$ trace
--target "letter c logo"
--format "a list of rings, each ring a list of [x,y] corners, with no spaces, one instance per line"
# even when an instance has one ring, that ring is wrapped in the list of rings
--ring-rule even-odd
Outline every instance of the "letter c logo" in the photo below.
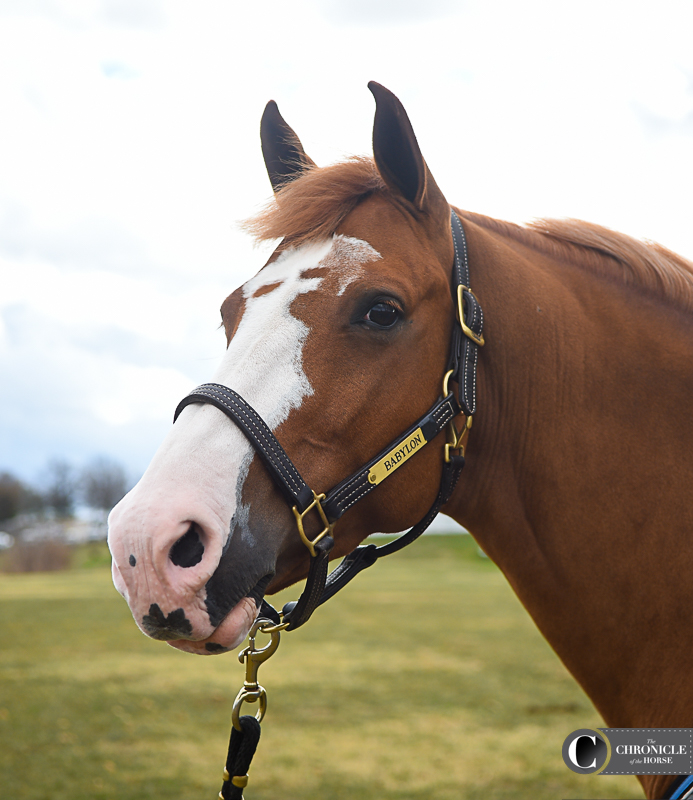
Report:
[[[562,751],[563,758],[566,766],[574,772],[581,774],[591,774],[603,771],[610,759],[611,753],[611,746],[605,734],[595,729],[580,729],[571,733],[564,741]]]
[[[588,739],[592,741],[593,745],[596,745],[596,736],[580,735],[571,740],[568,750],[568,754],[571,761],[575,766],[581,769],[591,769],[596,767],[597,762],[595,758],[591,764],[579,764],[577,757],[577,750],[578,742],[582,739]]]

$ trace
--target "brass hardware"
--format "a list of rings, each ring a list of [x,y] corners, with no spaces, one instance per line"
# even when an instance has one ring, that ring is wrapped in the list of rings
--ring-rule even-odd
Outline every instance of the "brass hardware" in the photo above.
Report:
[[[288,628],[291,622],[284,622],[273,625],[263,626],[262,628],[262,632],[269,635],[275,632],[280,632]]]
[[[259,666],[272,656],[279,646],[281,625],[268,626],[266,620],[260,619],[254,623],[249,633],[249,644],[238,656],[240,664],[245,662],[246,668],[245,681],[234,702],[232,713],[232,722],[235,729],[240,731],[240,711],[244,702],[252,703],[259,702],[259,708],[255,716],[260,723],[265,715],[267,707],[267,698],[266,691],[258,682],[258,674]],[[257,649],[255,645],[255,637],[259,631],[270,634],[270,642],[263,648]]]
[[[467,326],[464,320],[464,300],[463,295],[464,291],[468,292],[476,299],[477,299],[473,292],[467,287],[461,284],[457,288],[457,303],[459,320],[463,333],[475,343],[480,346],[484,346],[485,342],[483,335],[479,336]]]
[[[248,784],[248,776],[247,774],[244,776],[234,776],[231,780],[231,784],[239,788],[245,788]]]
[[[230,781],[230,776],[228,771],[225,767],[223,774],[223,780],[226,782]]]
[[[449,380],[455,371],[452,369],[445,374],[443,381],[443,397],[447,397],[449,392],[448,385]]]
[[[459,450],[462,457],[464,457],[468,434],[472,426],[472,417],[471,415],[466,418],[465,424],[462,430],[458,431],[452,419],[448,424],[448,441],[445,445],[444,459],[446,463],[451,463],[451,450]],[[443,381],[443,396],[446,397],[448,393],[448,382],[454,371],[451,369],[445,375]]]
[[[299,534],[302,540],[310,552],[311,556],[316,557],[315,545],[327,535],[331,535],[336,523],[330,523],[327,518],[322,506],[322,502],[326,496],[323,492],[319,496],[313,491],[314,500],[303,512],[299,512],[297,507],[293,505],[292,510],[296,519]],[[315,507],[325,528],[311,541],[306,535],[303,524],[303,518]]]
[[[259,708],[255,715],[258,722],[261,722],[266,713],[267,707],[267,696],[264,687],[258,685],[258,691],[249,691],[244,688],[240,690],[234,702],[232,713],[232,722],[233,726],[236,730],[241,731],[240,720],[240,711],[244,702],[253,703],[259,700]]]
[[[426,445],[427,441],[424,437],[422,429],[419,427],[404,441],[399,444],[391,450],[369,470],[368,479],[370,483],[377,485],[381,482],[404,463],[413,455]]]
[[[454,424],[454,420],[448,423],[449,440],[445,447],[445,462],[450,463],[451,459],[450,450],[459,450],[462,457],[464,457],[468,434],[472,426],[472,417],[471,415],[466,418],[465,424],[461,431],[458,431]]]

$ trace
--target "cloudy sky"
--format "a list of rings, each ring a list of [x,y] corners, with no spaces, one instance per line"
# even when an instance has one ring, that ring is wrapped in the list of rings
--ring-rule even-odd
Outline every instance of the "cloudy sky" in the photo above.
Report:
[[[518,223],[540,216],[579,217],[660,242],[692,259],[691,189],[693,182],[693,2],[686,0],[563,3],[555,0],[300,0],[245,3],[223,0],[0,0],[0,466],[34,482],[48,459],[62,456],[78,466],[99,453],[121,460],[135,478],[143,470],[167,429],[178,398],[211,376],[224,348],[218,309],[225,296],[260,267],[265,258],[235,226],[271,193],[259,147],[259,120],[266,101],[273,97],[318,164],[369,151],[374,102],[365,84],[373,78],[394,91],[406,105],[431,170],[451,203]]]

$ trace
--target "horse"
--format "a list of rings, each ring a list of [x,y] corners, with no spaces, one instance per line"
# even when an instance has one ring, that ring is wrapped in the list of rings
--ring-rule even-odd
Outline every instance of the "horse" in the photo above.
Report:
[[[464,229],[471,282],[483,310],[484,330],[474,387],[480,403],[472,426],[460,405],[455,406],[454,430],[467,432],[464,449],[454,438],[447,446],[464,452],[466,465],[441,509],[471,532],[482,549],[497,564],[538,627],[610,727],[685,727],[693,725],[693,687],[686,667],[691,630],[693,548],[687,537],[692,528],[693,428],[690,422],[693,370],[693,264],[662,247],[577,220],[544,220],[521,226],[453,208]],[[376,102],[372,158],[359,157],[318,168],[271,100],[263,114],[260,141],[275,196],[246,226],[258,240],[282,240],[259,273],[225,299],[220,311],[228,346],[214,381],[235,391],[256,411],[318,497],[384,449],[439,399],[458,314],[451,273],[456,258],[450,206],[427,167],[403,104],[383,86],[369,83]],[[138,485],[111,511],[108,529],[114,580],[142,631],[192,654],[224,652],[239,646],[256,619],[263,598],[306,577],[311,557],[297,533],[293,511],[248,438],[217,406],[193,403],[184,407]],[[372,532],[398,532],[419,521],[436,498],[445,468],[446,433],[440,432],[338,519],[329,559],[347,555]],[[672,776],[640,776],[647,798],[666,797]],[[312,517],[305,522],[311,537],[323,525]]]

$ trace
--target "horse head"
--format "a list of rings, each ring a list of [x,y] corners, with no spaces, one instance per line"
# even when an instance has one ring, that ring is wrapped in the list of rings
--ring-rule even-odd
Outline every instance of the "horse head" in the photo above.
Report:
[[[454,315],[450,286],[453,255],[449,206],[428,169],[403,106],[389,90],[371,82],[376,104],[372,159],[360,158],[318,169],[271,101],[261,123],[262,151],[276,197],[248,226],[261,239],[282,239],[263,269],[224,301],[220,311],[229,346],[213,380],[239,393],[269,426],[311,488],[324,493],[370,459],[424,413],[440,395]],[[294,515],[245,436],[220,410],[210,405],[185,406],[138,485],[114,508],[108,524],[115,586],[126,599],[140,629],[185,651],[204,654],[231,650],[244,639],[257,614],[261,598],[307,576],[309,555],[297,532]],[[420,519],[437,495],[442,473],[441,445],[428,447],[342,516],[335,530],[333,557],[347,554],[370,533],[399,531]],[[318,520],[311,517],[305,525],[317,529]]]

